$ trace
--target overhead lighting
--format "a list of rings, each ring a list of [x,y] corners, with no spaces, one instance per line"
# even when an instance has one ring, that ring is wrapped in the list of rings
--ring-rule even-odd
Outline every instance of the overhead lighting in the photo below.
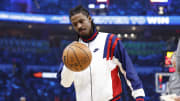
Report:
[[[94,9],[92,8],[95,8],[95,4],[90,4],[89,3],[88,8]]]
[[[128,34],[125,33],[124,36],[126,39],[128,36]]]
[[[162,6],[159,7],[159,12],[158,13],[159,15],[163,15],[164,13],[164,7]]]
[[[69,26],[68,29],[71,30],[72,30],[72,26]]]
[[[131,38],[134,38],[136,36],[134,35],[136,34],[132,33],[130,34]]]
[[[32,27],[31,23],[30,25],[29,23],[28,28],[31,29]]]
[[[120,38],[121,38],[121,34],[117,34],[117,37]]]
[[[96,28],[99,32],[100,29],[100,26],[96,26]]]
[[[105,8],[105,4],[101,4],[100,3],[99,8],[104,9]]]
[[[137,29],[136,28],[134,25],[132,28],[133,31]]]

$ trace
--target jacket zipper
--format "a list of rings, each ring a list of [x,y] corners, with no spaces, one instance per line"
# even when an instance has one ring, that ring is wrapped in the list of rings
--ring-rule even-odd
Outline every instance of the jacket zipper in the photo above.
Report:
[[[93,97],[92,90],[92,74],[91,65],[89,65],[90,71],[90,77],[91,89],[91,101],[93,101]],[[88,42],[88,46],[89,48],[89,44]]]

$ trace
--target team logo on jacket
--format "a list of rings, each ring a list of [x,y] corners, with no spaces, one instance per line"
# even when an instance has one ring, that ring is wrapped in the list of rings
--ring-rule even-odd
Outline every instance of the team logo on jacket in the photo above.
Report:
[[[97,52],[99,49],[100,48],[95,48],[93,52]]]

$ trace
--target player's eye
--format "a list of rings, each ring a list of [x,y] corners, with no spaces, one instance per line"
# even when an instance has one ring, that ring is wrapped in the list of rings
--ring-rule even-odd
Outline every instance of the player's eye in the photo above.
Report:
[[[83,20],[78,21],[81,23],[83,23]]]
[[[77,23],[73,23],[73,26],[77,26]]]

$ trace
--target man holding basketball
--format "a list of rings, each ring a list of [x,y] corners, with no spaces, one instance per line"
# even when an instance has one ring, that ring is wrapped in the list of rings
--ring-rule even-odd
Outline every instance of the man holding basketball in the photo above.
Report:
[[[64,86],[65,87],[70,87],[72,83],[74,83],[76,94],[76,100],[79,101],[144,101],[145,96],[141,80],[139,78],[127,53],[120,40],[116,35],[107,33],[99,32],[96,31],[95,26],[91,17],[86,9],[81,6],[78,6],[70,10],[70,20],[76,32],[79,37],[78,41],[88,46],[91,51],[92,55],[92,60],[90,65],[85,70],[78,72],[76,72],[69,70],[62,62],[60,68],[63,68],[62,72],[59,71],[57,76],[60,81],[60,84]]]

